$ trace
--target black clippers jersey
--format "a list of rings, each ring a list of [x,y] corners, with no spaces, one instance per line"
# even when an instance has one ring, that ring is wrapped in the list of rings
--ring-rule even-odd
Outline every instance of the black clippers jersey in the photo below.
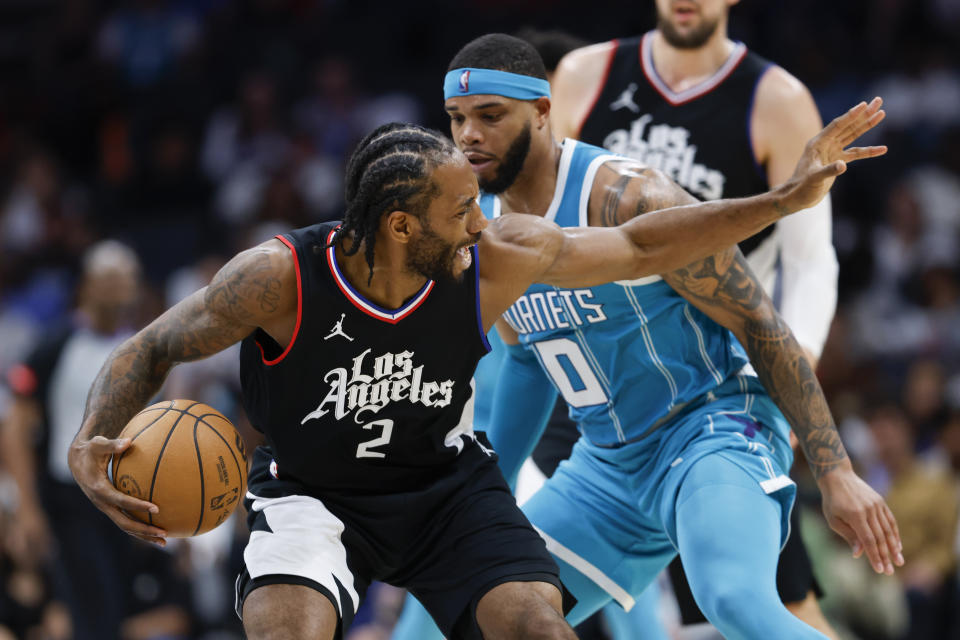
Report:
[[[298,285],[298,320],[292,343],[284,352],[265,332],[257,330],[243,341],[241,351],[241,378],[245,408],[253,425],[266,436],[276,463],[275,476],[296,480],[309,487],[363,493],[388,493],[415,489],[430,483],[440,467],[452,463],[465,446],[478,446],[472,435],[473,397],[471,382],[476,363],[489,350],[480,323],[476,248],[472,248],[473,262],[459,284],[430,281],[399,310],[384,310],[358,294],[338,269],[333,248],[323,249],[338,225],[326,222],[278,236],[295,254]]]
[[[582,125],[579,139],[629,157],[662,171],[700,200],[742,197],[767,191],[768,186],[764,169],[757,164],[751,144],[750,119],[756,85],[771,63],[737,43],[729,58],[711,78],[681,93],[672,92],[657,74],[652,61],[652,36],[652,31],[643,36],[616,41],[600,93]],[[773,230],[772,225],[739,245],[747,254]]]

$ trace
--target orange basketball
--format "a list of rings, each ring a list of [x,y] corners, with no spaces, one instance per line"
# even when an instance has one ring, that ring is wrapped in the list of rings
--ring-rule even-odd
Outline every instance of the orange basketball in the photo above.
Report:
[[[245,495],[247,479],[247,460],[243,441],[233,424],[218,411],[203,403],[181,399],[157,403],[144,409],[130,420],[118,437],[133,439],[130,447],[112,460],[111,468],[113,484],[119,491],[156,504],[160,511],[156,514],[132,513],[132,516],[164,529],[170,537],[189,537],[209,531],[226,520]]]

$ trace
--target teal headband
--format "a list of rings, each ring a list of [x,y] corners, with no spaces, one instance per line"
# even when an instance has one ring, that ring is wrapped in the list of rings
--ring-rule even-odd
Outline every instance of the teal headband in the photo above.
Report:
[[[479,94],[487,94],[496,95],[523,100],[534,100],[541,97],[550,97],[550,86],[547,80],[509,72],[488,69],[468,68],[460,68],[448,72],[445,77],[444,86],[444,100],[455,97]]]

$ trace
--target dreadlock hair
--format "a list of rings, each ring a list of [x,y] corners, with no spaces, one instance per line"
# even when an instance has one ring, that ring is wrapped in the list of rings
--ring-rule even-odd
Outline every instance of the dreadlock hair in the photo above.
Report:
[[[457,53],[449,64],[448,71],[467,67],[489,69],[514,73],[547,80],[546,69],[539,53],[531,44],[519,38],[500,33],[494,33],[478,37],[467,44]]]
[[[370,269],[368,284],[372,280],[376,234],[382,217],[385,213],[396,210],[408,211],[421,219],[437,189],[431,179],[432,171],[457,151],[452,142],[439,132],[415,124],[391,123],[377,128],[359,143],[348,161],[346,172],[345,201],[346,208],[342,225],[328,246],[332,246],[345,234],[353,233],[351,246],[343,248],[345,255],[355,255],[363,243],[367,263]]]

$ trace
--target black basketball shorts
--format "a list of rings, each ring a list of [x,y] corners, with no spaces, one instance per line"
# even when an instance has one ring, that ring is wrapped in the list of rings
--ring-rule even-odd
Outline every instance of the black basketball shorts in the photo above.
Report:
[[[478,600],[493,587],[509,581],[540,581],[554,584],[563,593],[565,612],[576,602],[559,582],[558,569],[543,541],[520,511],[492,456],[476,442],[469,441],[453,466],[438,474],[437,482],[413,492],[372,495],[346,495],[313,490],[271,473],[271,451],[262,447],[255,452],[246,503],[251,535],[244,553],[244,568],[237,580],[236,612],[242,617],[243,600],[256,588],[272,584],[300,584],[317,590],[331,601],[339,616],[337,638],[343,638],[372,579],[406,588],[421,601],[447,638],[481,638],[475,615]]]

